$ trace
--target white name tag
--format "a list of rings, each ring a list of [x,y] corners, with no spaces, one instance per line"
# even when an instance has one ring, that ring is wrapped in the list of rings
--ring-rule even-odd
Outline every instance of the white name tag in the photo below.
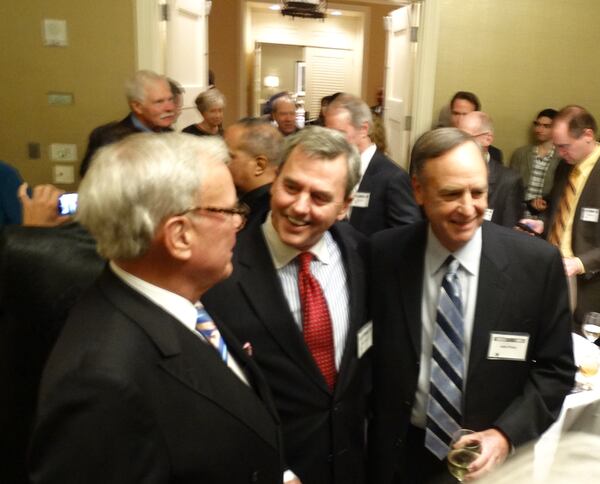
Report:
[[[364,192],[356,192],[352,201],[351,206],[354,207],[358,207],[365,208],[369,206],[370,193]]]
[[[529,335],[525,333],[492,332],[490,335],[490,340],[487,358],[494,360],[508,360],[525,361],[526,357],[529,339]]]
[[[599,209],[593,208],[582,208],[581,213],[581,220],[587,222],[592,222],[596,223],[599,221],[599,217],[600,213]]]
[[[360,359],[364,353],[371,347],[373,343],[372,326],[372,320],[363,325],[360,329],[357,334],[357,355]]]
[[[494,211],[494,209],[487,208],[486,210],[485,208],[484,217],[483,215],[484,220],[489,221],[491,222]]]

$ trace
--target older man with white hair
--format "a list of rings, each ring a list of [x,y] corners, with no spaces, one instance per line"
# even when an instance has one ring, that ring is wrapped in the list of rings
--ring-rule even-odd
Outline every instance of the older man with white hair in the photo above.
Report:
[[[173,133],[159,135],[137,134],[101,150],[81,185],[78,218],[96,239],[99,253],[109,261],[102,275],[73,309],[49,359],[41,383],[36,424],[32,441],[30,477],[34,483],[84,482],[88,483],[197,482],[251,482],[282,483],[278,421],[267,385],[255,365],[228,330],[213,319],[198,302],[203,293],[232,272],[231,258],[237,231],[243,224],[245,213],[238,207],[233,182],[226,166],[227,152],[222,140]]]
[[[130,79],[126,83],[125,88],[127,101],[131,112],[121,121],[109,123],[95,128],[90,135],[87,149],[80,167],[80,176],[84,176],[96,151],[101,147],[119,140],[128,135],[139,132],[160,132],[171,131],[171,125],[176,121],[177,113],[177,108],[168,79],[164,76],[148,70],[140,70]]]

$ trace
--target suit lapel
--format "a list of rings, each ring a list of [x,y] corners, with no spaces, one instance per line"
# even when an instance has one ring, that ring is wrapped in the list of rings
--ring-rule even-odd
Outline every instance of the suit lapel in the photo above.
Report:
[[[251,388],[246,385],[225,365],[216,351],[194,335],[178,321],[169,314],[146,298],[129,287],[107,269],[99,280],[100,288],[115,307],[141,328],[154,343],[160,354],[157,364],[171,376],[190,389],[214,403],[252,429],[267,442],[276,448],[278,444],[272,418]]]
[[[365,310],[366,276],[363,264],[354,241],[347,237],[342,236],[341,224],[337,224],[332,227],[331,232],[340,249],[345,266],[349,300],[350,304],[347,337],[344,347],[344,351],[340,364],[335,390],[335,395],[341,395],[352,379],[358,365],[357,350],[357,334],[364,321]]]
[[[414,240],[410,243],[406,245],[406,249],[399,257],[395,273],[397,283],[399,287],[398,292],[402,301],[403,311],[413,349],[416,355],[420,355],[421,351],[422,322],[421,307],[423,282],[424,260],[424,253],[426,245],[428,223],[421,223],[422,227],[414,232],[413,236]],[[390,310],[390,314],[394,314],[394,310]],[[408,275],[415,275],[412,277],[406,275]]]
[[[480,362],[487,358],[487,353],[490,331],[501,328],[501,323],[504,310],[509,303],[508,298],[508,290],[510,286],[510,281],[506,273],[508,262],[507,255],[499,237],[494,236],[493,232],[498,229],[491,223],[484,222],[482,229],[482,248],[476,304],[471,341],[471,348],[469,358],[469,376],[476,370]]]
[[[239,278],[237,282],[253,309],[257,317],[281,347],[282,351],[288,355],[315,383],[325,391],[329,391],[325,381],[308,349],[291,313],[261,230],[260,224],[254,224],[245,238],[245,243],[239,245],[238,261]]]

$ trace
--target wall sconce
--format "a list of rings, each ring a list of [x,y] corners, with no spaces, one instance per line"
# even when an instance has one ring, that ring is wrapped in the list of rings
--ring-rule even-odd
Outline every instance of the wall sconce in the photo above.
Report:
[[[271,88],[275,88],[279,87],[280,83],[280,81],[279,76],[269,75],[270,76],[265,76],[263,80],[263,85],[266,87]]]

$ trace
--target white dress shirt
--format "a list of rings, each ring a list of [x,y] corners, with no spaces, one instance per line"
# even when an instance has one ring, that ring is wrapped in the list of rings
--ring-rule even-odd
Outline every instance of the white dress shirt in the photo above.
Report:
[[[463,353],[464,365],[463,388],[466,382],[470,347],[476,303],[482,243],[481,232],[481,226],[475,233],[471,240],[461,248],[453,253],[444,248],[429,227],[425,252],[421,310],[422,327],[420,365],[417,390],[411,416],[411,424],[424,429],[426,422],[426,406],[429,393],[433,338],[433,333],[436,323],[436,316],[441,284],[447,270],[444,264],[448,256],[452,255],[459,261],[460,265],[457,273],[460,283],[464,313],[464,349]]]
[[[333,332],[336,368],[339,369],[345,346],[349,324],[349,297],[346,273],[340,249],[328,230],[319,241],[308,250],[314,257],[311,263],[311,272],[318,281],[324,293],[331,318]],[[282,242],[272,224],[270,212],[262,226],[264,237],[291,312],[299,330],[303,332],[302,321],[302,311],[298,285],[298,272],[299,268],[297,258],[301,251],[287,245]]]

